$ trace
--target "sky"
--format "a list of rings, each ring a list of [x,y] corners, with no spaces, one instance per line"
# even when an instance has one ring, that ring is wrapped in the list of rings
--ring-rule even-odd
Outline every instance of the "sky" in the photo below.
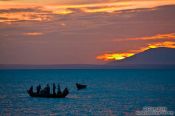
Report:
[[[163,47],[175,48],[175,14],[174,16],[175,8],[175,0],[92,0],[19,0],[0,0],[0,64],[104,64],[111,61],[123,59],[152,48]]]

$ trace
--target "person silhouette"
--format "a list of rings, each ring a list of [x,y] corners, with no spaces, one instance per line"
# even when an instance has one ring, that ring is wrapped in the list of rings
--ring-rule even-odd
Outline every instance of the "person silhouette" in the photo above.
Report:
[[[58,95],[62,94],[61,93],[60,83],[59,85],[58,83],[57,94]]]
[[[56,92],[55,91],[56,87],[55,83],[53,83],[53,93],[55,96]]]
[[[50,88],[49,84],[47,84],[46,88],[46,92],[48,96],[50,93]]]
[[[39,94],[41,89],[41,85],[39,84],[36,89],[37,89],[37,94]]]
[[[29,93],[33,93],[33,86],[31,86],[29,90]]]
[[[68,94],[69,92],[67,87],[66,87],[63,92],[65,93],[63,94]]]

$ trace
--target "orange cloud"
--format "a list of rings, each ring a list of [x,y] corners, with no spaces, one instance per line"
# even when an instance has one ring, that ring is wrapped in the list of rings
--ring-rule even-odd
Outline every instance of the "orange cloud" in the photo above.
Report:
[[[150,36],[138,38],[130,38],[126,40],[155,40],[168,39],[175,39],[175,33],[171,33],[167,34],[158,34],[154,36]]]
[[[41,21],[48,20],[50,19],[48,15],[44,14],[45,13],[38,12],[32,11],[34,12],[29,12],[25,11],[27,12],[22,11],[18,12],[12,12],[14,11],[10,12],[10,11],[8,12],[4,12],[0,13],[0,22],[8,22],[23,21]]]
[[[152,36],[139,37],[133,38],[121,39],[117,39],[113,41],[129,41],[127,40],[131,41],[129,40],[134,41],[139,41],[144,40],[142,41],[151,40],[165,40],[170,39],[171,40],[175,39],[175,33],[170,33],[166,34],[159,34]]]
[[[24,33],[24,35],[32,36],[36,36],[43,35],[43,33],[39,32],[26,32],[28,33]]]
[[[24,2],[19,2],[12,3],[11,1],[7,2],[0,2],[0,9],[16,9],[31,8],[36,9],[34,8],[39,8],[44,11],[49,11],[54,14],[66,15],[72,13],[76,12],[78,10],[74,10],[77,9],[83,12],[88,13],[108,12],[112,12],[124,10],[130,10],[142,8],[154,8],[160,6],[166,5],[170,5],[175,4],[175,1],[173,0],[149,0],[151,1],[145,0],[126,1],[128,0],[124,1],[110,1],[112,2],[107,1],[102,3],[98,3],[92,2],[84,4],[74,4],[77,2],[72,2],[72,4],[61,4],[63,5],[57,4],[43,4],[40,2]],[[0,14],[1,16],[1,12]]]
[[[149,45],[148,47],[151,48],[166,47],[171,48],[175,48],[175,42],[173,41],[166,41],[164,42],[158,42],[150,44]]]
[[[101,60],[107,61],[110,60],[121,60],[134,55],[133,53],[113,53],[109,54],[111,53],[105,53],[107,54],[100,55],[96,57],[96,59]]]
[[[160,47],[175,48],[175,42],[173,41],[167,41],[163,42],[157,42],[149,44],[147,45],[149,46],[145,47],[135,50],[131,50],[121,53],[107,53],[100,55],[97,56],[96,59],[106,61],[117,60],[121,60],[132,56],[138,53],[143,52],[146,50]]]
[[[69,14],[74,12],[76,11],[72,9],[78,9],[82,11],[82,12],[89,13],[107,12],[112,12],[124,10],[129,10],[143,8],[153,8],[164,5],[170,5],[175,4],[175,1],[169,0],[161,0],[151,1],[143,0],[141,1],[124,1],[112,2],[96,3],[84,4],[68,5],[46,5],[45,4],[44,9],[52,12],[58,14]]]
[[[171,40],[174,40],[175,38],[175,33],[171,33],[167,34],[158,34],[153,36],[149,36],[134,38],[123,39],[123,40],[121,39],[116,41],[123,41],[132,40],[130,41],[137,40],[142,40],[140,41],[147,40],[166,40],[162,42],[156,42],[148,44],[146,47],[143,47],[136,50],[129,50],[125,52],[119,53],[107,53],[97,56],[96,59],[101,60],[107,61],[112,60],[121,60],[134,55],[138,53],[142,52],[149,49],[161,47],[175,48],[175,42]],[[170,40],[172,41],[167,41]]]
[[[47,3],[43,4],[40,2],[24,2],[15,1],[15,3],[10,2],[12,1],[0,2],[0,23],[6,23],[20,21],[48,21],[52,19],[53,17],[54,16],[50,14],[65,15],[66,15],[80,11],[83,13],[110,13],[114,12],[118,13],[118,12],[126,10],[135,11],[134,9],[138,9],[143,8],[141,9],[147,8],[152,9],[158,7],[158,6],[169,5],[175,4],[175,1],[173,0],[156,0],[149,1],[145,0],[137,1],[138,0],[133,1],[129,1],[125,0],[127,1],[108,1],[101,3],[93,2],[82,4],[75,4],[73,1],[72,4],[61,4],[63,5],[57,4],[49,4]],[[27,11],[22,11],[24,9],[32,9],[34,10],[29,12]],[[21,11],[18,11],[20,10],[21,8]],[[35,10],[38,9],[40,10]]]

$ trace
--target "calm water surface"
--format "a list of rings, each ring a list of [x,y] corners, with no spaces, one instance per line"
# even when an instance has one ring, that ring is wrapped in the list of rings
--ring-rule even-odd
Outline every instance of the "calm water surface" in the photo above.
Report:
[[[19,116],[30,115],[30,116],[34,115],[75,116],[73,115],[84,116],[134,116],[136,110],[141,110],[145,106],[164,106],[168,108],[168,110],[175,111],[175,69],[163,70],[164,69],[154,70],[146,70],[140,69],[126,70],[128,69],[120,70],[116,69],[116,70],[65,70],[48,70],[0,70],[0,115],[4,116],[9,115]],[[29,97],[26,91],[31,85],[35,86],[39,84],[43,87],[48,83],[52,84],[53,82],[60,83],[62,88],[69,87],[70,93],[65,99],[61,99],[33,98]],[[83,83],[88,85],[87,89],[81,91],[77,91],[75,87],[75,82]]]

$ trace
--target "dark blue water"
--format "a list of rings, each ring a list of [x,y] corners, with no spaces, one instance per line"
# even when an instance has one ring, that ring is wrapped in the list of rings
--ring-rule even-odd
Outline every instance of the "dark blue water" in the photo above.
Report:
[[[73,115],[86,116],[126,116],[124,115],[134,116],[136,110],[141,110],[145,106],[163,106],[168,108],[168,110],[175,111],[175,70],[172,69],[166,70],[161,69],[157,70],[142,70],[136,69],[130,70],[124,69],[126,70],[0,70],[0,115],[13,115],[17,116],[32,115],[48,115],[69,116]],[[44,86],[48,83],[60,83],[61,88],[68,87],[71,93],[64,99],[30,98],[26,92],[27,89],[32,85],[36,86],[36,85],[40,84]],[[75,82],[77,82],[89,85],[87,89],[81,91],[77,91],[75,87]]]

